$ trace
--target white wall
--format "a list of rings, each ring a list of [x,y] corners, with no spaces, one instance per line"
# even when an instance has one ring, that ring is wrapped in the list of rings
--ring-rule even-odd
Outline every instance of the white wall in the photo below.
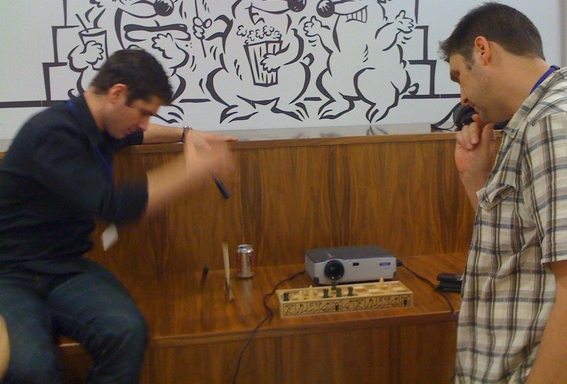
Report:
[[[343,5],[366,5],[366,11],[353,12],[350,21],[342,24],[336,14],[326,18],[317,13],[318,1],[309,0],[301,12],[266,12],[286,1],[166,0],[141,2],[119,2],[99,0],[95,6],[88,0],[39,0],[13,1],[1,0],[0,5],[0,56],[0,139],[10,139],[27,117],[54,102],[84,89],[107,54],[131,44],[139,45],[153,53],[171,74],[172,83],[179,94],[172,106],[160,109],[160,117],[173,125],[189,124],[197,129],[214,130],[262,129],[266,128],[374,126],[436,122],[444,116],[457,101],[458,87],[449,81],[447,64],[438,59],[438,43],[449,35],[459,18],[469,9],[483,2],[466,0],[391,0],[380,6],[376,0],[362,0]],[[563,65],[567,62],[565,17],[567,0],[547,0],[544,6],[532,0],[503,1],[518,8],[534,21],[543,37],[548,62]],[[268,51],[259,53],[259,61],[268,56],[264,63],[270,72],[263,71],[262,64],[250,65],[245,46],[252,46],[261,40]],[[101,35],[81,37],[85,29]],[[341,102],[330,104],[329,94]],[[257,69],[258,78],[253,78],[252,67]],[[171,6],[169,12],[158,4]],[[233,14],[232,3],[237,3]]]

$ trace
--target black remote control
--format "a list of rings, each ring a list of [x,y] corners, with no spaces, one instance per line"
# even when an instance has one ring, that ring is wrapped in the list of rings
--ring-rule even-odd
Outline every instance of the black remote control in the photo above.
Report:
[[[460,283],[462,283],[462,274],[445,273],[441,273],[437,276],[437,280],[441,282]]]

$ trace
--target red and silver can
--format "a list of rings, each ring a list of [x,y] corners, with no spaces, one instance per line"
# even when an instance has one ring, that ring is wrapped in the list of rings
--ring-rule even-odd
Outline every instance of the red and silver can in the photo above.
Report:
[[[251,245],[245,244],[240,244],[237,249],[237,255],[238,277],[241,278],[250,278],[254,276],[254,266],[255,262],[254,258],[253,249]]]

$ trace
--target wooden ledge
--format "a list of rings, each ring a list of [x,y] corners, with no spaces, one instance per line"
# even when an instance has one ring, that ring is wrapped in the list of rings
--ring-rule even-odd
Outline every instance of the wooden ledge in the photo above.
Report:
[[[201,273],[173,276],[124,282],[148,321],[152,347],[167,347],[181,345],[224,342],[248,339],[253,329],[269,314],[263,306],[263,297],[272,291],[279,282],[304,269],[302,264],[256,268],[255,277],[248,279],[237,279],[235,270],[231,271],[231,281],[236,299],[232,301],[226,300],[224,270],[214,270],[209,272],[204,288],[200,291]],[[273,318],[259,329],[254,338],[272,337],[331,332],[340,329],[359,329],[408,324],[424,324],[454,320],[451,309],[441,294],[402,267],[398,267],[396,279],[402,282],[414,293],[414,306],[410,308],[399,308],[285,318],[279,317],[279,302],[274,294],[267,302],[273,313]],[[436,284],[436,277],[440,272],[462,273],[464,268],[464,253],[403,257],[403,262],[411,269]],[[307,288],[315,283],[306,273],[281,285],[278,289]],[[446,294],[456,311],[460,308],[460,296],[456,294]],[[60,347],[75,350],[77,344],[65,338]]]
[[[286,318],[279,317],[277,297],[273,296],[267,303],[274,312],[274,318],[262,326],[256,334],[250,350],[245,354],[241,371],[242,380],[254,378],[260,382],[343,382],[346,377],[357,377],[358,382],[374,382],[377,374],[384,377],[383,382],[415,382],[419,378],[428,382],[446,382],[451,375],[454,359],[456,324],[451,308],[439,293],[401,266],[396,277],[414,292],[414,307]],[[143,383],[158,383],[179,382],[180,378],[194,377],[198,383],[225,382],[234,375],[238,358],[255,327],[268,315],[262,303],[264,295],[271,292],[277,283],[303,269],[301,264],[257,268],[255,278],[244,280],[231,277],[236,300],[227,302],[224,287],[224,271],[211,270],[203,290],[199,290],[201,274],[180,275],[124,282],[145,315],[150,327],[151,338],[142,379]],[[435,283],[439,272],[463,273],[465,253],[442,255],[403,257],[401,261],[415,272]],[[82,382],[91,363],[91,359],[77,343],[64,339],[59,349],[66,382]],[[352,364],[334,366],[331,371],[326,364],[321,365],[319,354],[311,355],[314,347],[325,355],[349,358]],[[308,287],[314,283],[306,273],[278,287],[283,289]],[[460,295],[446,294],[455,309],[460,309]],[[259,365],[256,357],[260,355],[265,357]],[[416,350],[424,351],[416,361]]]

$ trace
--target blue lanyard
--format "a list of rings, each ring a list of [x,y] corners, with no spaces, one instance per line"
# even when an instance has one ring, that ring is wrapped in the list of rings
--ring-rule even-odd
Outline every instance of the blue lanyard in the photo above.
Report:
[[[558,66],[552,65],[543,75],[536,83],[530,92],[531,94],[546,78],[556,70],[560,68]]]
[[[103,164],[105,171],[111,182],[114,180],[112,167],[111,166],[103,155],[99,148],[90,140],[89,141],[101,160]],[[76,111],[75,106],[72,100],[67,100],[67,104],[77,119],[78,119],[78,116]]]

